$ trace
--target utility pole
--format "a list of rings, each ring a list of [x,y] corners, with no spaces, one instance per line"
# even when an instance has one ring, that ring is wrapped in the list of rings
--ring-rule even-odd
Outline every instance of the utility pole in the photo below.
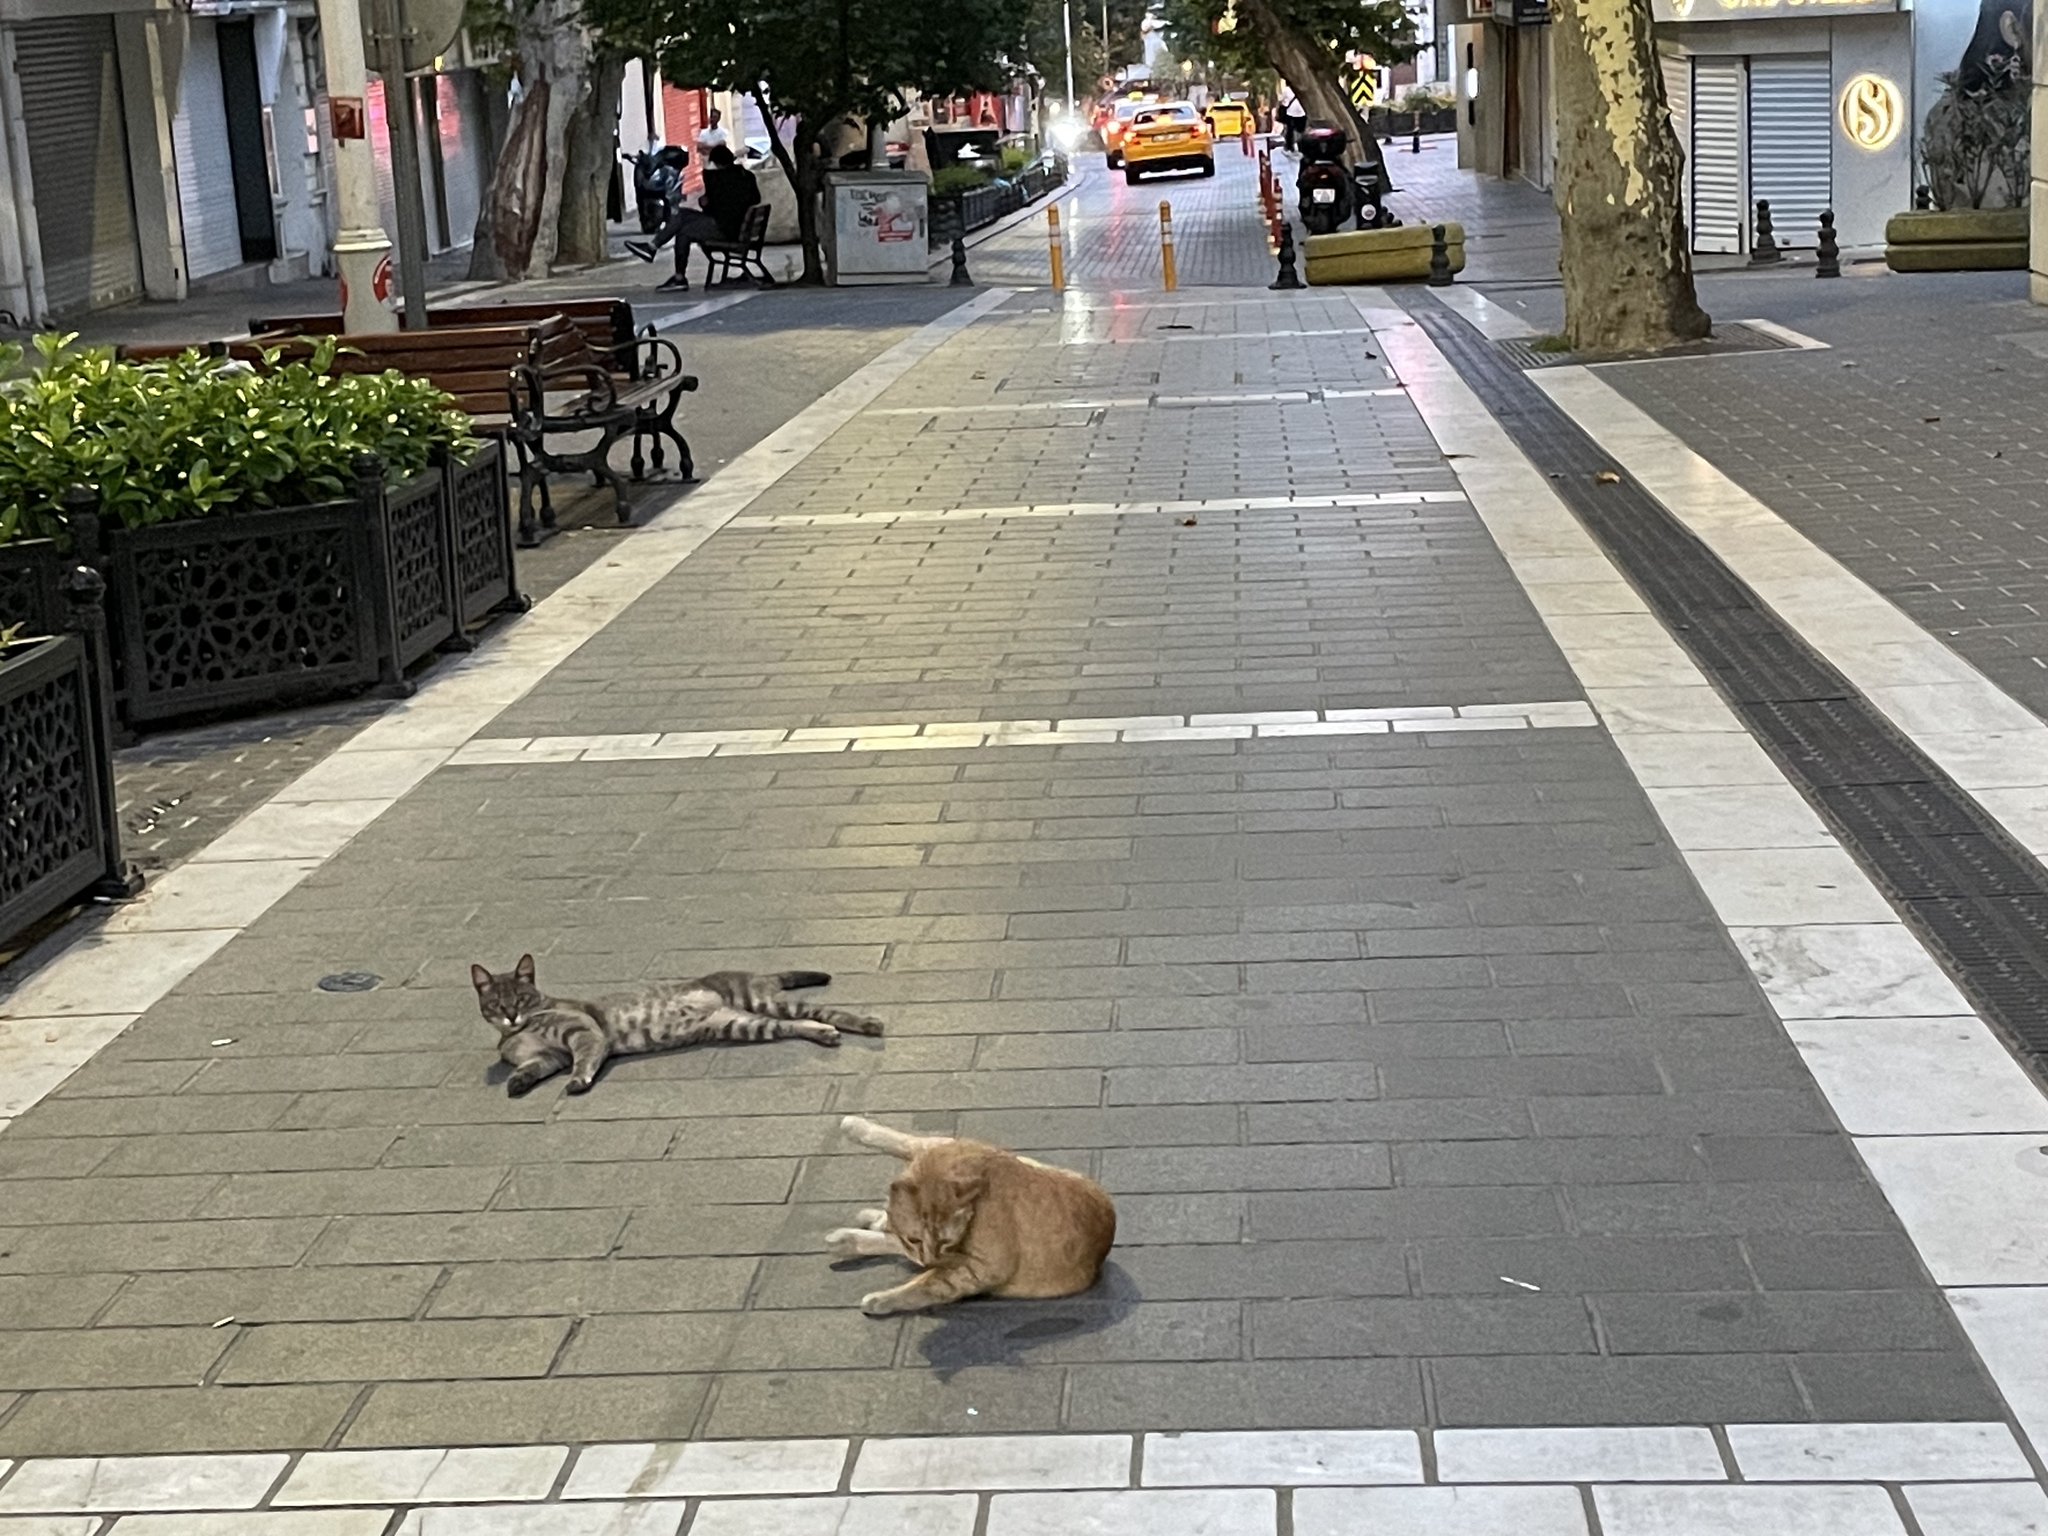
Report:
[[[367,81],[362,20],[357,0],[318,0],[335,165],[337,227],[333,247],[340,276],[344,330],[353,334],[395,331],[398,319],[384,301],[390,287],[389,240],[381,224],[368,126]]]
[[[410,36],[406,23],[404,0],[372,0],[379,70],[384,90],[385,117],[391,146],[401,284],[407,329],[422,331],[427,328],[425,260],[427,239],[417,127],[406,61]]]
[[[1075,75],[1074,70],[1071,0],[1063,0],[1062,9],[1065,50],[1066,97],[1067,112],[1070,118],[1076,113]]]

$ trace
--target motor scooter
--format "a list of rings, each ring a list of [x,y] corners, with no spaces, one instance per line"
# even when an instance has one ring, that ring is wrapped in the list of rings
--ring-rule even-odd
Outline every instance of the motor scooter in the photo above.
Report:
[[[1384,162],[1377,152],[1377,144],[1368,141],[1368,156],[1348,169],[1343,159],[1349,140],[1345,130],[1320,124],[1302,135],[1301,166],[1297,176],[1297,201],[1302,221],[1309,234],[1334,233],[1350,218],[1358,229],[1391,227],[1399,223],[1384,207],[1384,196],[1391,188]]]
[[[1343,130],[1320,124],[1306,130],[1300,137],[1301,161],[1296,180],[1297,205],[1303,225],[1312,236],[1334,233],[1351,214],[1354,197],[1354,182],[1342,159],[1349,137]]]
[[[643,233],[654,234],[665,224],[671,211],[681,196],[682,172],[689,160],[689,152],[681,146],[670,145],[657,149],[647,149],[635,153],[633,178],[638,220]]]

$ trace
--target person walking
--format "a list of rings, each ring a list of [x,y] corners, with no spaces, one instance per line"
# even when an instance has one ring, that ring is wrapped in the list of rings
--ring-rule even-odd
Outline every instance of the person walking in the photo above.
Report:
[[[712,150],[721,147],[730,148],[730,137],[722,125],[721,111],[715,107],[710,110],[706,124],[697,132],[695,142],[701,163],[708,161]]]

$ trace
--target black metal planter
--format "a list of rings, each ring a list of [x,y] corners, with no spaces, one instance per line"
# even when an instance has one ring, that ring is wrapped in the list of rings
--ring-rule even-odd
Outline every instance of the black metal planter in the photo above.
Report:
[[[72,558],[106,576],[116,715],[129,729],[199,716],[264,710],[374,687],[409,693],[404,672],[437,647],[467,647],[464,629],[494,609],[527,607],[516,585],[501,444],[486,441],[466,464],[446,459],[400,486],[386,489],[378,460],[359,461],[356,497],[322,504],[234,513],[131,529],[95,515],[90,499],[71,516]],[[0,547],[0,603],[16,600],[31,621],[64,558],[45,540]]]

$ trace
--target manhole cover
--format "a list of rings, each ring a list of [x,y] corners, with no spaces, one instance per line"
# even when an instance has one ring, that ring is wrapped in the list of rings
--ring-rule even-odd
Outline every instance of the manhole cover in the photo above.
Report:
[[[361,971],[346,971],[322,976],[317,984],[320,990],[338,993],[364,992],[375,988],[381,979],[377,974]]]

